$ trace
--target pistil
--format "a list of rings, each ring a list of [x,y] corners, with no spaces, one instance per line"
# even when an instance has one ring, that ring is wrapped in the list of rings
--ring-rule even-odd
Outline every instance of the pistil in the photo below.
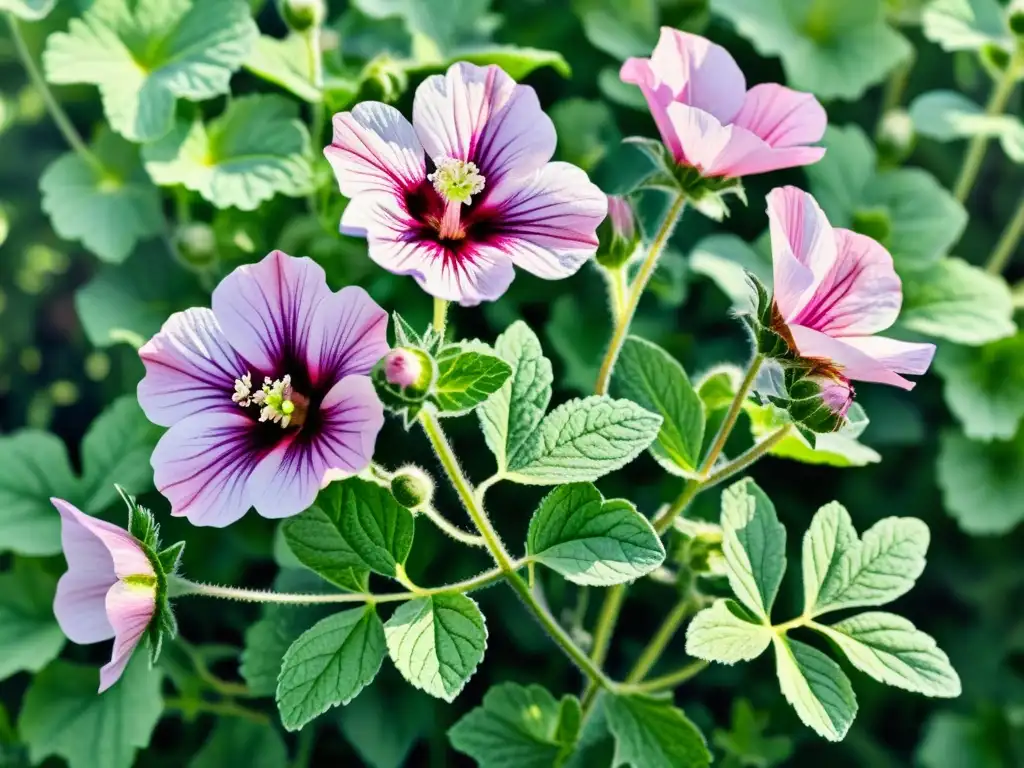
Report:
[[[427,177],[445,204],[444,212],[441,219],[437,224],[439,236],[443,239],[463,239],[466,233],[461,220],[461,207],[472,203],[472,196],[484,190],[485,180],[474,163],[453,158],[444,158],[437,166],[436,170]]]

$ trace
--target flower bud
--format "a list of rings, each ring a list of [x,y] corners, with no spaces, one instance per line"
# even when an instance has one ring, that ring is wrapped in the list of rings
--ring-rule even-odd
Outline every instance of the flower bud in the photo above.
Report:
[[[410,347],[397,347],[384,356],[376,365],[371,374],[377,393],[385,407],[394,412],[405,412],[408,418],[414,416],[426,400],[435,379],[435,364],[431,357],[423,350]]]
[[[405,466],[396,471],[391,480],[391,493],[400,505],[414,511],[428,504],[432,501],[434,485],[430,477],[417,466]]]
[[[789,400],[787,404],[787,410],[795,422],[812,431],[820,433],[834,432],[845,424],[846,415],[854,399],[854,390],[849,380],[837,373],[830,373],[826,375],[813,374],[799,380],[789,387]]]
[[[914,149],[916,137],[912,120],[908,111],[901,109],[886,111],[880,125],[878,139],[879,152],[885,163],[891,166],[898,166],[906,160]]]
[[[278,0],[278,8],[280,14],[288,26],[295,32],[302,33],[322,24],[326,15],[326,9],[324,0]]]
[[[599,245],[596,257],[599,264],[610,269],[617,269],[627,263],[635,251],[640,239],[633,210],[627,199],[619,196],[608,195],[608,215],[598,229]]]
[[[215,233],[207,223],[191,222],[179,226],[175,234],[175,239],[181,259],[190,267],[201,270],[213,265],[217,257],[217,245]]]

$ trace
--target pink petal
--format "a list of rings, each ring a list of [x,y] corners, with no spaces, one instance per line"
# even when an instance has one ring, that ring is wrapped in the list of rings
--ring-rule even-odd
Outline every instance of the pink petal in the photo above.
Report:
[[[900,374],[923,375],[931,365],[936,349],[935,344],[906,342],[879,336],[859,336],[857,337],[844,337],[842,341],[875,359],[890,369]]]
[[[375,202],[379,195],[367,194],[349,200],[341,216],[339,231],[346,236],[367,238],[367,230],[372,224],[374,214]]]
[[[585,172],[568,163],[556,162],[547,164],[530,179],[507,178],[493,190],[480,214],[493,216],[495,234],[488,239],[486,244],[506,253],[515,265],[545,279],[559,279],[574,274],[584,262],[595,253],[598,243],[596,229],[607,214],[608,197],[590,181]],[[491,214],[487,211],[492,205],[495,211]]]
[[[678,162],[683,162],[685,157],[682,146],[670,119],[667,114],[667,107],[675,102],[671,88],[664,84],[660,84],[658,78],[651,65],[651,60],[646,58],[630,58],[621,67],[620,78],[623,82],[639,86],[648,104],[648,107],[657,126],[663,142]]]
[[[794,187],[783,187],[772,190],[767,197],[774,272],[774,297],[784,319],[788,321],[803,309],[810,297],[814,286],[834,266],[837,256],[836,238],[826,216],[812,196]]]
[[[231,400],[235,379],[246,373],[247,364],[229,345],[212,311],[205,308],[194,308],[171,315],[160,331],[138,351],[147,371],[137,390],[138,400],[149,420],[161,426],[169,426],[192,414],[217,409],[225,410],[237,407]]]
[[[843,229],[834,229],[838,256],[831,268],[818,284],[806,305],[790,322],[819,330],[832,336],[850,336],[872,334],[890,327],[898,316],[902,300],[901,283],[895,271],[892,258],[888,251],[871,238]]]
[[[542,110],[534,89],[518,84],[496,65],[482,67],[465,62],[456,62],[444,74],[428,77],[417,89],[414,100],[413,121],[416,133],[427,153],[437,163],[446,157],[475,162],[490,188],[509,173],[527,174],[543,166],[553,155],[556,143],[556,133],[552,122]]]
[[[95,542],[104,548],[117,578],[138,575],[155,576],[153,566],[141,545],[129,532],[113,524],[85,514],[72,505],[60,499],[50,499],[62,516],[62,542],[70,570],[95,570],[101,562],[100,553]]]
[[[753,87],[747,92],[743,105],[733,123],[752,132],[773,148],[794,147],[815,143],[822,139],[827,123],[826,111],[811,94],[799,92],[776,84],[761,84]]]
[[[324,270],[309,258],[294,258],[280,251],[273,251],[258,263],[239,267],[225,277],[215,289],[212,298],[213,311],[230,345],[262,373],[276,379],[291,372],[283,369],[297,357],[301,358],[307,347],[318,305],[332,295],[327,286]]]
[[[106,596],[106,610],[115,632],[113,651],[111,661],[101,668],[99,694],[109,689],[121,676],[133,652],[147,628],[155,612],[156,588],[129,584],[119,581],[112,586]]]
[[[259,457],[253,443],[256,424],[239,409],[238,412],[214,412],[194,415],[172,426],[159,441],[151,457],[156,488],[170,501],[173,516],[187,516],[194,525],[223,527],[241,518],[252,504],[247,484]]]
[[[411,125],[396,108],[377,102],[363,102],[350,111],[336,114],[333,119],[334,133],[331,145],[324,149],[324,154],[334,170],[342,194],[349,198],[368,193],[394,194],[403,189],[413,188],[425,179],[426,173],[423,149]]]
[[[915,387],[914,383],[902,377],[891,368],[887,361],[878,359],[859,347],[863,339],[837,339],[810,328],[798,325],[790,325],[789,328],[801,356],[829,361],[835,364],[848,379],[886,384],[909,390]]]
[[[306,356],[310,377],[316,388],[326,381],[337,381],[351,374],[366,375],[388,351],[387,332],[388,315],[361,287],[349,286],[321,302],[313,319]]]
[[[346,476],[358,473],[367,467],[372,457],[377,436],[384,423],[383,407],[369,378],[364,376],[348,376],[336,384],[324,398],[319,415],[323,421],[312,440],[301,435],[293,440],[281,443],[260,462],[251,477],[252,498],[260,515],[269,518],[282,518],[296,515],[311,506],[329,471],[334,476]]]

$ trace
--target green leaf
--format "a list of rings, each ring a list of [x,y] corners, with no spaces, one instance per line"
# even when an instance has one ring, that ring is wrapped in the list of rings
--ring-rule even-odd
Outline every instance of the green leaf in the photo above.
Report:
[[[284,727],[289,730],[298,730],[331,707],[346,704],[375,678],[385,657],[384,628],[374,606],[368,606],[341,612],[322,620],[299,637],[285,654],[279,678],[276,697]]]
[[[971,716],[939,711],[929,718],[915,756],[917,762],[923,768],[1005,768],[1007,764],[1006,756],[1001,744],[1002,735],[1005,731],[1005,721],[1000,717],[988,717],[984,714]]]
[[[942,491],[946,510],[956,519],[962,530],[973,535],[995,535],[1007,533],[1024,519],[1024,473],[1019,472],[1024,456],[1024,428],[1020,428],[1011,441],[974,442],[959,432],[947,431],[942,435],[937,463],[937,481]]]
[[[600,0],[574,0],[574,8],[581,20],[586,38],[596,48],[622,62],[632,56],[649,56],[658,40],[659,14],[656,0],[626,0],[622,2],[604,2]]]
[[[917,629],[910,621],[897,615],[883,612],[868,612],[851,617],[830,626],[815,624],[811,626],[837,644],[853,665],[879,682],[928,696],[945,697],[958,697],[961,692],[961,683],[946,654],[938,648],[933,638]]]
[[[477,349],[475,345],[462,346],[452,345],[441,351],[437,357],[438,374],[432,393],[442,416],[456,416],[466,414],[485,401],[502,387],[512,374],[512,367],[501,358]],[[483,345],[479,346],[484,350],[489,350]]]
[[[934,369],[945,380],[944,395],[947,406],[960,422],[967,437],[978,440],[1010,440],[1015,435],[1024,416],[1024,332],[981,347],[941,346],[935,359]]]
[[[765,736],[769,718],[768,713],[756,710],[747,699],[740,698],[733,701],[730,730],[716,729],[713,735],[714,744],[725,753],[725,759],[722,764],[729,766],[746,766],[750,768],[771,768],[778,765],[785,765],[793,751],[793,740],[785,736]]]
[[[294,103],[275,95],[252,95],[232,100],[224,113],[207,125],[198,120],[190,124],[180,121],[171,132],[143,148],[145,167],[156,183],[164,186],[182,184],[219,208],[233,207],[250,212],[279,193],[294,197],[305,195],[311,188],[310,140],[307,129],[299,119]]]
[[[603,700],[609,728],[615,738],[615,751],[612,767],[629,766],[636,768],[702,768],[710,765],[711,757],[702,734],[680,709],[673,706],[669,701],[638,696],[606,695]]]
[[[661,418],[628,401],[616,400],[601,395],[565,402],[546,416],[530,439],[508,463],[508,478],[523,484],[542,485],[593,481],[628,464],[654,441],[660,428]]]
[[[786,530],[779,521],[773,503],[751,479],[747,478],[728,487],[722,494],[723,553],[726,559],[730,586],[741,602],[757,616],[770,620],[770,612],[786,568]]]
[[[621,140],[621,133],[617,126],[614,113],[610,106],[602,101],[595,101],[578,98],[571,98],[558,101],[549,111],[558,135],[556,159],[573,164],[590,173]]]
[[[13,13],[17,17],[26,21],[38,21],[46,17],[53,9],[57,0],[0,0],[0,11],[5,11]]]
[[[384,626],[388,651],[397,668],[409,683],[431,695],[452,702],[475,671],[483,657],[486,646],[487,632],[483,615],[474,601],[462,594],[439,594],[411,601],[400,606]]]
[[[956,91],[937,90],[922,94],[911,103],[909,111],[915,130],[920,135],[946,142],[966,137],[979,136],[998,138],[1005,154],[1016,163],[1024,163],[1024,122],[1012,115],[988,115],[981,106]]]
[[[376,682],[362,691],[359,696],[337,712],[337,720],[342,733],[369,768],[402,768],[408,765],[409,754],[417,742],[431,733],[435,724],[433,700],[416,691],[406,688],[399,693],[382,687],[380,677]]]
[[[555,51],[512,45],[484,45],[458,48],[450,55],[446,64],[456,61],[466,61],[481,66],[496,65],[502,68],[513,80],[520,81],[539,68],[550,67],[563,77],[568,78],[572,75],[570,66],[561,53]]]
[[[651,453],[667,471],[686,477],[691,476],[699,464],[704,435],[705,418],[703,404],[681,365],[664,350],[652,343],[631,335],[623,345],[612,379],[612,390],[615,396],[631,400],[651,412],[659,414],[663,419],[657,440],[650,447]]]
[[[12,571],[0,574],[0,648],[4,649],[0,659],[0,682],[19,671],[38,672],[59,654],[65,643],[65,636],[54,619],[53,602],[57,580],[34,561],[16,559]]]
[[[281,768],[288,763],[287,749],[280,735],[272,726],[238,718],[227,717],[218,719],[210,736],[190,762],[188,768],[224,768],[231,765],[243,765],[247,768]]]
[[[730,234],[715,234],[704,238],[697,243],[689,258],[690,269],[709,278],[727,295],[736,310],[746,310],[751,308],[751,291],[747,273],[751,273],[767,285],[772,284],[772,271],[771,262],[763,257],[753,248],[738,236]]]
[[[561,765],[561,761],[574,746],[575,732],[567,742],[559,731],[560,721],[560,703],[541,685],[522,686],[514,683],[502,683],[491,688],[484,696],[482,706],[475,708],[456,723],[447,733],[454,749],[476,760],[479,768],[550,768]]]
[[[511,374],[501,387],[479,407],[478,413],[486,442],[497,459],[499,471],[503,471],[529,445],[530,439],[543,419],[551,398],[553,374],[550,361],[545,357],[540,343],[534,332],[523,321],[516,321],[497,340],[494,351],[511,366]]]
[[[864,131],[855,123],[845,126],[829,125],[821,142],[827,149],[825,157],[820,161],[805,168],[812,192],[833,226],[848,226],[853,212],[861,202],[866,188],[875,174],[877,155],[873,144]]]
[[[140,241],[160,235],[163,231],[164,221],[159,193],[144,172],[135,146],[105,129],[96,140],[93,150],[103,167],[98,169],[73,151],[62,155],[47,167],[40,179],[43,210],[48,214],[55,232],[66,240],[82,241],[83,246],[105,261],[118,263],[124,261]]]
[[[257,39],[244,65],[247,70],[260,77],[283,88],[307,102],[318,103],[322,101],[322,94],[313,83],[313,75],[308,42],[303,35],[292,33],[282,40],[261,34]]]
[[[35,765],[51,755],[66,759],[70,768],[131,768],[138,749],[146,747],[163,710],[160,671],[149,668],[145,654],[137,653],[116,685],[102,695],[97,695],[98,671],[93,667],[56,660],[35,677],[26,693],[18,723],[18,730],[28,747],[30,761]]]
[[[941,261],[929,270],[905,275],[903,282],[904,302],[899,321],[904,328],[923,334],[973,346],[983,344],[1012,335],[1017,330],[1013,320],[1013,301],[1009,288],[1004,279],[956,258],[948,258]]]
[[[258,33],[245,0],[135,0],[95,0],[81,18],[71,19],[67,32],[50,35],[43,58],[47,81],[56,84],[90,83],[99,87],[106,115],[113,129],[131,141],[146,142],[160,138],[172,128],[177,98],[200,102],[228,92],[230,76],[246,59]]]
[[[397,565],[403,565],[412,547],[415,525],[412,513],[397,502],[389,490],[373,482],[355,477],[329,484],[318,496],[315,506],[284,523],[284,535],[290,549],[303,564],[344,589],[353,589],[354,584],[362,581],[361,572],[368,569],[394,578]]]
[[[845,736],[856,715],[857,703],[850,681],[838,664],[816,649],[776,633],[773,641],[776,653],[776,671],[782,692],[803,723],[830,741],[841,741]]]
[[[63,442],[53,434],[35,430],[22,430],[0,438],[0,530],[4,530],[0,542],[0,551],[10,550],[23,555],[38,556],[54,555],[61,553],[60,532],[60,518],[49,500],[52,496],[72,500],[78,487],[70,466]]]
[[[527,551],[534,558],[574,583],[582,585],[605,586],[631,582],[657,568],[665,559],[664,547],[649,521],[630,502],[619,499],[606,501],[596,487],[587,482],[560,486],[549,493],[541,502],[530,523],[527,539]]]
[[[854,403],[847,414],[847,423],[836,432],[815,435],[815,445],[811,446],[807,439],[797,430],[793,430],[771,448],[769,455],[785,458],[803,463],[845,467],[863,466],[881,461],[881,456],[874,450],[862,444],[857,439],[870,422],[860,403]],[[744,405],[744,410],[750,418],[751,431],[756,440],[762,440],[790,421],[782,409],[770,404],[762,406],[748,400]]]
[[[697,658],[731,665],[741,661],[749,661],[761,655],[771,643],[773,634],[770,628],[762,624],[755,624],[743,617],[743,609],[733,601],[721,599],[715,601],[713,605],[700,611],[688,626],[686,633],[686,653]]]
[[[1008,49],[1013,45],[1012,37],[1004,18],[1003,11],[997,0],[933,0],[923,12],[922,23],[924,35],[947,51],[976,50],[988,43],[994,43]]]
[[[802,547],[802,571],[804,591],[804,612],[809,614],[817,602],[824,583],[836,584],[843,578],[840,569],[844,554],[859,544],[859,538],[847,509],[837,502],[832,502],[820,508],[815,514],[804,536]]]

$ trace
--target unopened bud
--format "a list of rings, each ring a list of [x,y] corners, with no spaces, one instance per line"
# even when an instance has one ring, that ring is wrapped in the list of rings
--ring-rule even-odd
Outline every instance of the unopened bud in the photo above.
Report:
[[[387,354],[383,362],[384,375],[388,383],[404,389],[413,388],[424,388],[429,382],[429,376],[425,379],[424,375],[428,370],[429,360],[424,361],[424,355],[417,350],[399,348]]]
[[[846,415],[854,400],[854,390],[849,380],[841,375],[812,375],[799,380],[789,388],[789,400],[787,410],[795,422],[814,432],[821,433],[834,432],[845,424]]]
[[[422,350],[410,347],[399,347],[392,350],[379,361],[370,374],[378,395],[385,407],[394,412],[403,412],[410,416],[414,415],[424,403],[434,382],[435,372],[435,365],[429,354]]]
[[[391,485],[392,494],[399,504],[411,510],[416,510],[431,503],[433,497],[434,485],[430,477],[418,467],[412,466],[407,466],[396,471],[392,478]]]
[[[311,28],[322,25],[326,15],[326,9],[324,0],[278,0],[278,7],[280,14],[286,23],[293,31],[301,33],[305,32]]]
[[[599,246],[596,258],[599,264],[610,269],[616,269],[626,264],[635,252],[640,240],[634,212],[628,200],[620,196],[608,195],[608,215],[598,229]]]
[[[903,163],[914,149],[916,138],[912,120],[908,111],[901,109],[886,111],[879,128],[878,142],[879,150],[885,163],[890,166],[897,166]]]
[[[204,223],[193,222],[180,225],[176,231],[175,238],[180,256],[189,266],[199,269],[203,269],[210,266],[216,261],[217,253],[217,241],[212,227]]]

